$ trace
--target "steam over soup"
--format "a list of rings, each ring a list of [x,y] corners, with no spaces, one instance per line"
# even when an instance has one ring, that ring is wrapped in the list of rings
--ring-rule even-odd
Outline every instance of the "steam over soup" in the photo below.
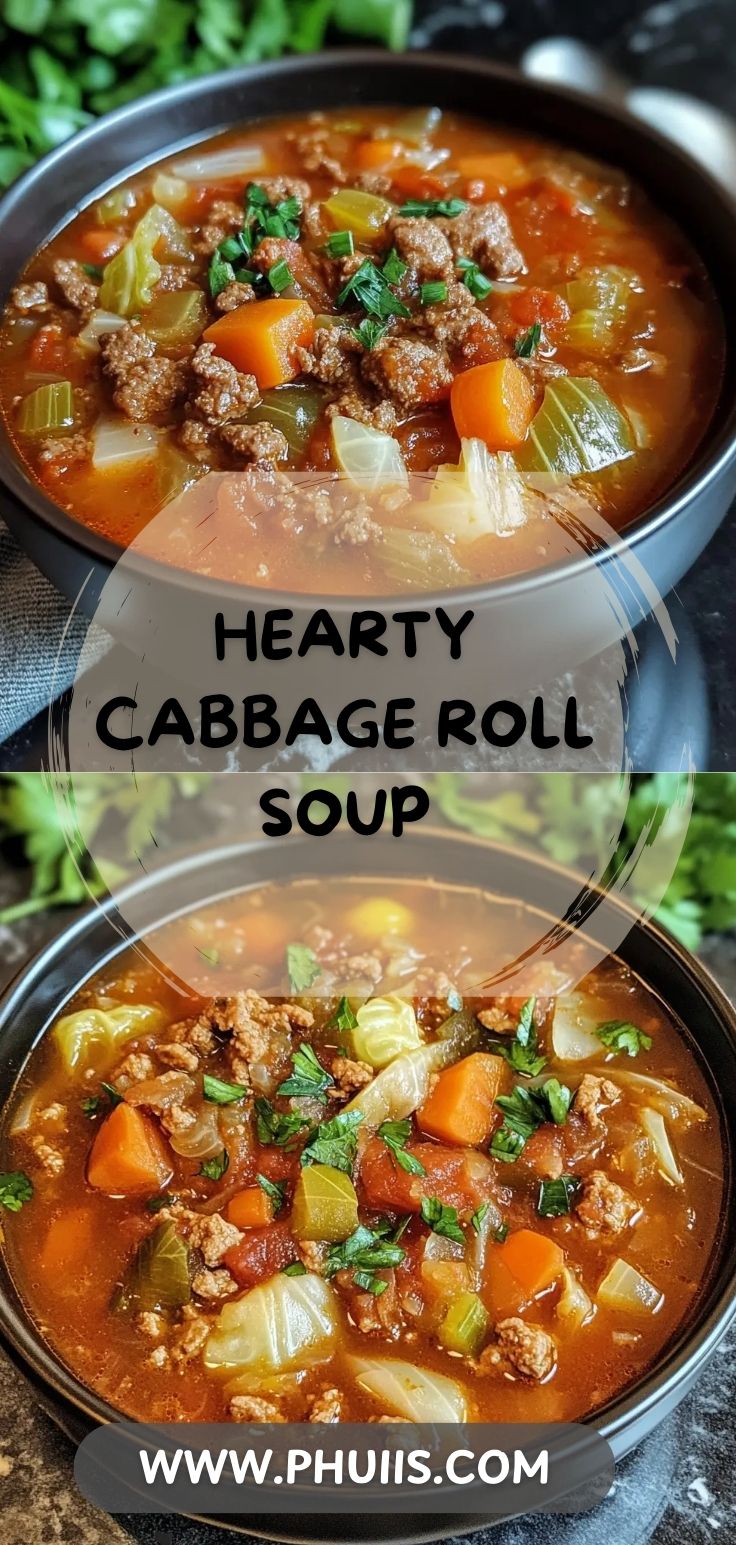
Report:
[[[574,986],[552,965],[531,968],[523,994],[495,998],[482,990],[492,938],[494,962],[518,940],[522,913],[475,890],[418,883],[335,880],[330,887],[304,880],[248,892],[178,920],[148,942],[191,986],[179,992],[166,983],[153,955],[121,955],[76,996],[31,1056],[5,1127],[3,1177],[5,1249],[22,1297],[44,1337],[82,1381],[127,1413],[142,1419],[573,1419],[599,1407],[648,1369],[691,1312],[714,1251],[723,1198],[718,1112],[683,1029],[624,964],[611,957]]]
[[[20,457],[54,500],[94,530],[127,545],[165,505],[185,494],[186,521],[179,506],[143,544],[165,561],[268,588],[358,594],[451,588],[542,565],[561,555],[558,524],[597,511],[609,526],[624,528],[672,483],[691,457],[711,418],[723,372],[723,336],[717,305],[702,264],[681,235],[622,173],[526,135],[431,110],[353,110],[241,127],[132,177],[77,217],[29,264],[4,316],[0,357],[0,390],[5,415]],[[209,539],[203,556],[200,527],[207,518]]]

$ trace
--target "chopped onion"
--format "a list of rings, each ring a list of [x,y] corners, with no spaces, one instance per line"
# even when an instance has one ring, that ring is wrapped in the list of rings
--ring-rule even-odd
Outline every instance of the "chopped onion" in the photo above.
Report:
[[[93,448],[92,463],[96,470],[107,469],[148,458],[157,454],[161,433],[151,426],[113,418],[99,419],[93,431],[92,440]]]
[[[265,155],[261,146],[245,145],[224,148],[182,159],[173,164],[171,171],[175,177],[194,183],[208,183],[245,177],[265,169]]]
[[[660,1112],[646,1106],[641,1112],[641,1123],[652,1145],[660,1174],[670,1183],[678,1186],[683,1184],[683,1176],[669,1138],[664,1118]]]
[[[351,1357],[349,1361],[359,1387],[383,1405],[386,1411],[413,1422],[463,1422],[467,1416],[467,1404],[465,1394],[459,1385],[446,1377],[415,1366],[402,1360],[364,1357]]]
[[[84,327],[78,335],[78,342],[86,349],[93,351],[98,350],[100,337],[107,333],[118,331],[128,325],[127,318],[116,313],[98,309],[93,312]]]
[[[659,1109],[674,1122],[687,1126],[695,1122],[707,1121],[709,1115],[702,1107],[667,1082],[650,1076],[622,1069],[617,1067],[615,1071],[615,1082],[645,1097],[649,1106]],[[604,1078],[610,1078],[610,1069],[606,1067],[590,1070]]]
[[[215,1106],[204,1106],[194,1123],[171,1135],[169,1140],[174,1151],[181,1156],[192,1159],[202,1159],[211,1158],[222,1152],[224,1145],[218,1122],[218,1112]]]
[[[565,1267],[561,1274],[562,1290],[555,1309],[557,1317],[565,1321],[568,1327],[577,1329],[583,1326],[595,1313],[594,1306],[576,1274],[569,1268]]]
[[[601,1043],[593,1028],[599,1021],[591,1012],[583,994],[574,993],[558,999],[555,1006],[552,1030],[552,1043],[555,1057],[562,1062],[585,1060],[601,1053]]]
[[[29,1131],[35,1117],[39,1101],[39,1093],[36,1091],[25,1096],[16,1108],[9,1127],[9,1134],[11,1137]]]

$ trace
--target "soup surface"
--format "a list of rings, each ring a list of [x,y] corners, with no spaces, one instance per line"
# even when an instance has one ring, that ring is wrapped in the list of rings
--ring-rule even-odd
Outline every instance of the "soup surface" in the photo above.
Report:
[[[623,528],[674,480],[690,458],[712,415],[722,377],[723,337],[718,308],[701,263],[679,233],[623,174],[531,137],[434,110],[352,110],[243,127],[137,175],[76,217],[30,264],[4,315],[0,353],[0,395],[10,433],[27,468],[56,501],[93,529],[126,545],[146,527],[145,550],[184,567],[269,588],[356,594],[449,588],[543,564],[565,554],[559,531],[595,511],[608,527]],[[172,516],[149,524],[168,505]]]
[[[41,1333],[83,1381],[126,1413],[148,1420],[409,1419],[563,1420],[591,1412],[644,1373],[691,1311],[714,1251],[723,1198],[718,1113],[684,1033],[642,983],[611,957],[572,988],[556,967],[531,968],[529,996],[501,997],[482,991],[490,937],[512,945],[519,912],[478,891],[416,883],[337,881],[328,889],[307,880],[247,892],[169,924],[148,955],[133,951],[117,959],[79,993],[30,1059],[4,1134],[5,1243],[12,1272]],[[170,985],[172,961],[188,989]]]

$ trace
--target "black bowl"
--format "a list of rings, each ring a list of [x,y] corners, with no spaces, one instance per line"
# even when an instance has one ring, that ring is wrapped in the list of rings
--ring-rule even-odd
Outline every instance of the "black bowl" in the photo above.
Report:
[[[733,1205],[733,1158],[736,1153],[736,1011],[698,961],[650,922],[642,922],[625,904],[597,894],[600,908],[613,910],[629,930],[617,953],[665,1002],[682,1027],[697,1026],[697,1043],[692,1049],[702,1062],[720,1113],[726,1162],[721,1238],[693,1312],[647,1374],[595,1414],[593,1422],[618,1459],[643,1440],[680,1403],[710,1359],[736,1314],[736,1211]],[[556,921],[566,915],[577,882],[570,872],[543,860],[464,836],[425,830],[400,843],[377,837],[368,845],[348,834],[333,839],[334,873],[427,878],[485,887],[506,900],[533,895],[541,914]],[[130,942],[130,931],[112,900],[81,916],[23,970],[0,1001],[0,1035],[3,1054],[0,1076],[0,1105],[5,1105],[33,1046],[79,987]],[[253,842],[191,856],[120,893],[120,907],[133,895],[142,932],[194,906],[242,888],[313,872],[313,849],[307,837],[280,843]],[[35,1388],[40,1403],[74,1441],[80,1441],[93,1425],[116,1419],[113,1407],[86,1389],[43,1341],[17,1292],[4,1258],[0,1258],[0,1342]],[[413,1516],[382,1519],[378,1531],[371,1517],[310,1516],[308,1521],[287,1515],[282,1518],[221,1518],[222,1526],[271,1539],[302,1541],[386,1540],[409,1543],[436,1538],[438,1525]],[[444,1535],[467,1534],[489,1524],[476,1516],[448,1516],[441,1521]]]
[[[537,679],[541,659],[550,672],[589,658],[621,634],[618,616],[603,617],[599,587],[589,584],[593,562],[604,563],[632,626],[651,609],[653,596],[632,585],[630,576],[620,586],[612,556],[630,549],[660,594],[665,596],[700,553],[724,515],[736,489],[736,317],[732,303],[733,274],[736,267],[736,211],[721,187],[676,145],[624,111],[577,92],[539,82],[481,60],[426,54],[397,56],[369,50],[339,50],[311,57],[296,57],[183,83],[135,102],[102,119],[50,154],[11,188],[0,205],[0,296],[6,295],[30,254],[67,221],[71,212],[90,203],[128,171],[142,168],[171,150],[243,120],[352,104],[434,103],[544,135],[626,169],[679,225],[705,262],[722,304],[727,332],[727,372],[718,409],[698,451],[671,489],[628,528],[626,538],[601,559],[584,555],[548,569],[453,592],[454,601],[485,613],[485,653],[513,638],[515,662]],[[27,475],[0,426],[0,486],[3,514],[29,555],[67,596],[77,596],[84,587],[83,608],[93,607],[99,588],[120,556],[120,549],[58,508]],[[298,622],[314,609],[315,599],[194,578],[162,567],[168,585],[185,585],[189,598],[234,598],[260,611],[270,604],[292,606]],[[338,616],[354,609],[356,598],[331,598],[330,609]],[[398,598],[371,598],[370,604],[392,608]]]

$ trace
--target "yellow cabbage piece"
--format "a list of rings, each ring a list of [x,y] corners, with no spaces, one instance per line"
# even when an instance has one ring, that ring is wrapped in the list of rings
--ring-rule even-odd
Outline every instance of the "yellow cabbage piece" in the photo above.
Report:
[[[664,1118],[660,1112],[646,1106],[641,1112],[640,1119],[652,1147],[660,1174],[670,1183],[678,1186],[683,1184],[683,1176],[671,1143]]]
[[[130,318],[152,302],[153,291],[161,276],[161,266],[153,254],[159,243],[163,241],[167,257],[186,258],[192,254],[186,233],[169,211],[154,203],[137,224],[130,238],[105,267],[99,294],[99,307]]]
[[[461,458],[457,466],[440,465],[432,482],[427,500],[415,507],[416,518],[444,535],[471,542],[490,535],[504,536],[524,525],[527,519],[529,497],[512,455],[504,452],[492,454],[481,439],[466,439],[461,442]]]
[[[357,1026],[352,1032],[353,1047],[359,1059],[376,1068],[382,1068],[402,1054],[415,1050],[422,1046],[423,1042],[412,1004],[393,994],[385,997],[377,997],[367,1000],[357,1011]]]
[[[83,1062],[87,1062],[92,1051],[99,1048],[107,1055],[116,1051],[127,1041],[158,1029],[165,1017],[160,1009],[150,1005],[124,1004],[109,1010],[87,1008],[63,1017],[54,1026],[52,1037],[67,1069],[72,1070]]]
[[[602,1281],[597,1292],[598,1303],[610,1309],[635,1313],[652,1313],[659,1309],[663,1300],[663,1293],[632,1266],[621,1258],[617,1258]]]
[[[576,1274],[569,1268],[565,1267],[561,1274],[562,1290],[556,1306],[556,1316],[567,1324],[571,1328],[579,1328],[591,1318],[595,1311],[592,1302]]]
[[[222,1373],[239,1370],[273,1373],[319,1361],[329,1356],[338,1333],[339,1319],[336,1298],[330,1285],[318,1275],[308,1273],[294,1278],[279,1273],[223,1307],[204,1347],[204,1363],[208,1371]]]

